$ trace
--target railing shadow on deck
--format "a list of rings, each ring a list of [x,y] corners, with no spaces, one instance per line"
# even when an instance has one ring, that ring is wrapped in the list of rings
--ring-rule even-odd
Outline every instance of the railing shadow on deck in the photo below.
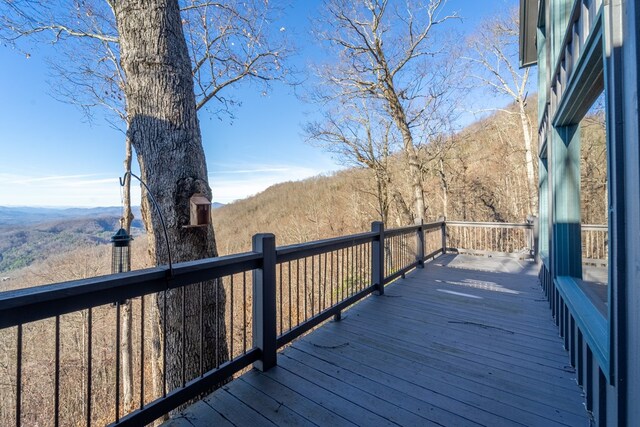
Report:
[[[83,423],[87,424],[142,425],[150,423],[251,366],[265,370],[275,365],[277,350],[332,317],[339,319],[343,310],[372,293],[383,294],[385,285],[454,247],[456,251],[487,255],[492,251],[530,258],[534,253],[534,223],[512,224],[447,222],[443,221],[385,230],[381,222],[373,223],[371,232],[276,248],[273,234],[254,235],[252,252],[177,264],[171,277],[167,266],[119,274],[0,293],[0,339],[14,356],[6,366],[8,381],[3,385],[0,421],[2,425]],[[189,318],[199,323],[201,332],[205,322],[201,299],[199,315],[182,311],[182,326],[163,335],[164,344],[160,357],[164,376],[159,395],[152,393],[151,348],[145,341],[152,327],[147,312],[156,295],[201,290],[202,282],[218,279],[226,296],[224,321],[216,327],[226,329],[227,353],[216,360],[211,369],[201,355],[198,375],[188,375],[183,367],[181,384],[171,388],[166,380],[167,338],[179,347],[170,350],[180,357],[184,367],[187,346],[203,354],[202,331],[199,342],[186,343],[185,324]],[[138,312],[135,355],[136,367],[134,409],[125,408],[122,399],[122,373],[117,349],[121,340],[121,301],[133,300]],[[38,351],[50,354],[51,368],[26,363],[34,337],[48,337],[48,343],[40,343]],[[81,330],[82,343],[71,362],[63,330],[77,313],[72,327]],[[25,395],[40,387],[44,382],[53,396],[46,402],[33,402]],[[76,381],[74,395],[60,394],[65,381]],[[109,325],[114,330],[100,338],[98,332]],[[70,413],[67,403],[75,398],[78,407]],[[96,325],[98,315],[104,324]],[[165,308],[163,324],[167,324]],[[7,345],[7,338],[16,344]]]

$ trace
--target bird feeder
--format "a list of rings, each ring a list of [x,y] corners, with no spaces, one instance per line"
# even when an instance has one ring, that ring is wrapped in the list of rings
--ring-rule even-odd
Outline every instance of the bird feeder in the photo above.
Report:
[[[211,222],[211,201],[204,195],[200,193],[195,193],[190,199],[190,227],[203,227],[208,226]]]
[[[121,273],[130,271],[130,241],[134,239],[121,227],[111,239],[112,245],[112,273]]]

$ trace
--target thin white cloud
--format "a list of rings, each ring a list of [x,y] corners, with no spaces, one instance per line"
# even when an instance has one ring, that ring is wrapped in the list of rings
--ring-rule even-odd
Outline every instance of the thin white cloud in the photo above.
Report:
[[[0,173],[0,182],[5,183],[0,188],[0,205],[19,206],[116,206],[121,204],[120,184],[117,178],[107,177],[103,174],[53,175],[35,176]],[[139,204],[139,195],[133,194],[135,204]]]
[[[49,175],[24,175],[0,173],[0,206],[117,206],[121,204],[121,189],[118,178],[104,174]],[[294,165],[244,164],[235,165],[228,164],[211,166],[209,179],[215,202],[227,203],[254,195],[277,183],[300,180],[320,174],[323,170]],[[134,204],[140,204],[140,191],[134,182],[132,196]]]
[[[99,186],[103,184],[107,184],[119,186],[119,178],[104,178],[106,179],[83,180],[78,180],[70,182],[69,183],[70,186],[75,186],[79,187],[84,186]]]
[[[38,183],[50,181],[55,182],[65,181],[80,180],[86,178],[98,176],[97,174],[66,175],[55,175],[36,177],[23,176],[10,174],[0,174],[0,178],[1,177],[6,180],[7,183],[16,185],[25,184]]]
[[[212,175],[239,174],[245,174],[268,173],[273,173],[286,172],[292,169],[285,167],[279,167],[277,168],[258,168],[254,169],[232,170],[224,170],[212,172]]]
[[[210,184],[212,188],[213,196],[213,200],[222,203],[227,203],[254,195],[262,191],[275,184],[288,181],[297,181],[317,175],[324,171],[306,167],[291,165],[251,165],[241,164],[237,169],[230,165],[224,165],[222,170],[212,170],[210,173]]]

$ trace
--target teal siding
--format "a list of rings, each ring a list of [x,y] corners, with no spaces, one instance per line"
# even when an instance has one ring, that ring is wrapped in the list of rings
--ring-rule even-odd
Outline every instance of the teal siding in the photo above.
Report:
[[[551,134],[553,207],[552,212],[553,224],[552,228],[553,259],[554,276],[570,276],[578,278],[582,278],[580,221],[580,149],[579,128],[577,124],[553,129]]]
[[[576,379],[583,388],[594,424],[601,426],[640,426],[640,334],[640,194],[640,129],[638,93],[640,78],[640,5],[634,0],[540,0],[541,11],[537,40],[538,53],[539,125],[540,257],[542,261],[540,275],[554,318],[576,371]],[[609,282],[608,315],[600,313],[580,287],[582,273],[580,215],[580,134],[578,125],[592,103],[604,89],[606,99],[609,203]]]
[[[547,159],[542,157],[539,161],[539,177],[540,181],[539,186],[539,202],[540,206],[539,219],[539,251],[542,258],[545,259],[549,257],[549,217],[548,206],[549,204],[548,199],[549,195],[548,186]]]

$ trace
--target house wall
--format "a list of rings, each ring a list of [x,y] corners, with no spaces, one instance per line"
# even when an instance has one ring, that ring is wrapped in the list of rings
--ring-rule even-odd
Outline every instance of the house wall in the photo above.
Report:
[[[541,282],[549,300],[550,307],[576,372],[576,379],[585,391],[587,405],[597,426],[640,426],[640,294],[640,138],[638,108],[638,61],[640,57],[640,6],[632,0],[540,0],[537,40],[539,81],[540,210]],[[579,122],[596,98],[604,90],[606,101],[609,211],[608,314],[602,315],[578,285],[582,275],[580,213],[580,141]]]

